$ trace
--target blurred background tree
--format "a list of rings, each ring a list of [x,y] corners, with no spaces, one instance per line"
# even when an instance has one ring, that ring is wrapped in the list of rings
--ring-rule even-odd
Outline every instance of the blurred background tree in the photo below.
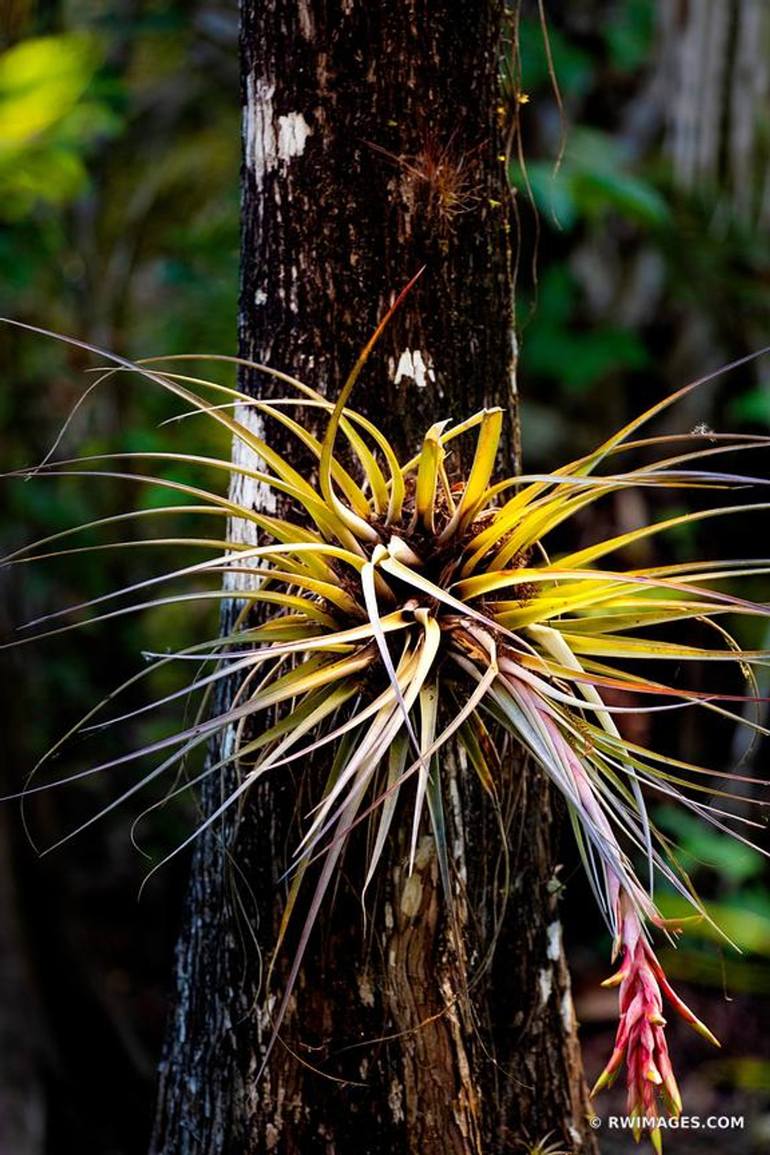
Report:
[[[674,386],[767,343],[770,277],[770,6],[763,0],[575,0],[569,5],[546,4],[547,36],[537,0],[512,5],[505,69],[512,98],[500,109],[510,133],[510,175],[520,221],[518,316],[524,467],[535,471],[574,455]],[[236,4],[193,3],[0,0],[0,312],[140,356],[183,351],[234,352],[237,289],[239,128]],[[42,862],[31,850],[13,808],[0,814],[0,1149],[19,1155],[144,1152],[150,1132],[154,1081],[186,869],[184,860],[166,867],[136,906],[144,862],[131,845],[126,817],[107,820]],[[665,963],[725,1045],[717,1060],[682,1033],[675,1038],[689,1111],[746,1114],[746,1130],[729,1135],[735,1150],[766,1150],[770,1132],[770,1064],[765,1030],[770,983],[770,873],[761,857],[662,810],[659,818],[682,848],[683,860],[745,953],[738,957],[696,932]],[[185,643],[210,611],[197,608],[89,634],[89,646],[58,639],[6,656],[1,789],[18,789],[37,757],[102,693],[136,669],[140,650]],[[44,456],[84,386],[79,355],[1,328],[0,455],[3,471],[29,464]],[[146,576],[157,564],[145,551],[126,549],[0,572],[0,620],[4,631],[64,604]],[[86,485],[74,478],[55,485],[4,482],[0,547],[4,554],[19,544],[143,501],[136,487]],[[170,413],[157,393],[119,382],[92,394],[61,449],[81,453],[165,448],[175,431],[159,428]],[[673,427],[769,432],[770,370],[765,360],[702,389],[666,419]],[[588,1073],[600,1068],[612,1033],[613,996],[593,994],[607,954],[599,916],[567,927]],[[115,790],[97,779],[78,789],[40,795],[28,813],[39,844],[54,842]],[[725,728],[681,726],[676,736],[661,722],[658,742],[681,741],[692,756],[763,767],[768,743],[740,748]],[[685,528],[675,548],[745,557],[745,528],[730,518],[716,531]],[[188,827],[190,802],[158,810],[141,830],[148,853],[173,846]],[[637,525],[651,496],[623,492],[606,503],[602,515],[620,530]],[[577,898],[564,906],[567,920],[584,884],[566,844],[563,883]],[[705,1152],[714,1138],[680,1135],[677,1152]],[[643,561],[655,565],[661,546],[647,544]],[[153,734],[138,718],[136,744]],[[530,99],[513,103],[518,86]],[[768,647],[762,636],[742,642]]]

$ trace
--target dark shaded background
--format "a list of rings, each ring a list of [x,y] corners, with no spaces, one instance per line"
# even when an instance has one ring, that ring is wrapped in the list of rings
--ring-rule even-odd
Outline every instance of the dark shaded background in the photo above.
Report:
[[[513,154],[511,169],[521,228],[518,301],[524,466],[537,471],[577,455],[671,388],[761,346],[770,336],[770,7],[762,0],[574,0],[570,5],[548,4],[550,46],[564,110],[555,94],[536,3],[523,3],[518,40],[525,103],[519,107],[526,175]],[[237,286],[239,121],[235,4],[0,2],[0,312],[137,356],[184,351],[234,352]],[[171,966],[188,862],[180,855],[136,898],[148,864],[131,844],[130,826],[152,797],[101,821],[42,860],[27,840],[16,804],[0,807],[0,1155],[133,1155],[146,1149]],[[658,821],[677,839],[696,882],[744,953],[736,954],[696,928],[664,962],[687,998],[725,1044],[718,1055],[682,1025],[672,1023],[672,1043],[688,1113],[744,1115],[742,1131],[671,1138],[677,1152],[765,1151],[770,1143],[770,874],[761,856],[660,808]],[[140,667],[142,650],[161,650],[216,632],[216,607],[187,603],[4,653],[1,792],[18,790],[37,758],[97,699]],[[6,471],[41,460],[84,387],[89,360],[76,351],[0,326],[0,462]],[[178,563],[176,551],[161,546],[90,552],[42,565],[0,569],[0,627],[6,636],[25,621]],[[64,454],[163,449],[193,436],[196,450],[229,452],[200,426],[162,427],[174,410],[150,386],[121,379],[93,393],[60,449]],[[563,910],[589,1078],[601,1070],[612,1043],[617,996],[597,986],[608,971],[608,941],[568,841],[564,840]],[[2,482],[2,554],[38,537],[158,499],[132,483],[73,480]],[[719,379],[667,414],[662,432],[706,428],[769,432],[770,366],[766,360]],[[640,544],[633,560],[641,566],[693,556],[756,556],[767,552],[767,519],[758,522],[724,519]],[[636,721],[636,736],[721,768],[744,764],[767,776],[767,743],[746,750],[738,734],[694,717],[676,724]],[[131,782],[135,767],[37,796],[26,809],[36,845],[50,846]],[[570,531],[577,543],[685,508],[672,499],[623,492]],[[194,820],[194,804],[184,800],[154,811],[138,830],[142,850],[158,860],[185,836]],[[140,718],[99,749],[122,752],[168,732],[168,721]],[[92,756],[79,745],[53,769],[64,774]],[[174,686],[159,675],[141,693],[160,695]],[[620,1110],[620,1093],[597,1101],[600,1114]],[[744,645],[770,647],[760,624]],[[632,1149],[605,1131],[603,1150]],[[120,538],[114,535],[84,534],[82,544]],[[747,472],[769,471],[756,454]],[[766,601],[767,587],[745,591]]]

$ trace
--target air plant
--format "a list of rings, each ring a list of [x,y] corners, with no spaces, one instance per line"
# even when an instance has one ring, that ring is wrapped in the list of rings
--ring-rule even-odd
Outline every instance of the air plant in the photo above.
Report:
[[[481,199],[480,185],[474,174],[478,148],[468,153],[457,152],[453,133],[447,144],[441,147],[428,135],[418,153],[411,156],[397,155],[377,144],[367,142],[372,151],[385,158],[401,170],[403,191],[409,202],[422,202],[427,216],[437,226],[440,236],[454,232],[459,218],[474,209]]]
[[[61,611],[77,620],[43,624],[43,636],[185,598],[234,596],[233,587],[154,598],[146,590],[162,580],[240,575],[239,616],[227,634],[152,660],[200,664],[189,685],[154,704],[160,706],[194,692],[204,696],[198,719],[174,735],[74,775],[97,773],[148,754],[160,756],[153,769],[78,829],[83,828],[226,732],[203,775],[238,767],[235,785],[176,852],[213,824],[266,774],[321,761],[331,768],[295,850],[281,941],[312,861],[319,866],[273,1030],[279,1029],[315,921],[353,829],[366,818],[371,827],[362,893],[372,881],[396,816],[407,815],[411,860],[425,822],[432,830],[443,887],[450,902],[452,865],[443,816],[442,749],[458,743],[485,793],[495,797],[500,772],[489,733],[504,731],[528,752],[563,797],[587,876],[619,957],[620,1019],[615,1050],[593,1093],[613,1082],[625,1061],[629,1111],[659,1148],[658,1100],[675,1116],[682,1106],[666,1046],[663,1000],[712,1043],[717,1042],[671,989],[652,948],[651,927],[676,934],[655,907],[652,877],[659,876],[703,918],[709,917],[648,811],[648,798],[677,802],[716,827],[746,841],[730,824],[761,825],[714,800],[733,796],[713,784],[740,776],[670,757],[623,736],[622,714],[675,710],[708,710],[768,735],[739,708],[746,699],[758,700],[753,671],[770,653],[741,650],[722,623],[726,615],[767,616],[770,608],[735,592],[735,582],[767,573],[770,561],[758,559],[627,568],[621,561],[625,548],[693,520],[768,510],[768,503],[721,502],[707,509],[646,524],[551,559],[546,546],[555,529],[609,495],[633,488],[715,493],[766,483],[761,479],[703,468],[703,461],[724,452],[767,446],[767,439],[726,435],[640,436],[640,428],[703,382],[694,382],[651,407],[587,455],[549,474],[494,478],[505,414],[498,407],[432,424],[412,458],[403,462],[377,426],[348,405],[354,385],[397,301],[365,348],[335,403],[289,375],[252,365],[283,383],[287,395],[267,401],[168,368],[168,361],[133,363],[94,348],[115,367],[141,374],[226,430],[255,458],[255,467],[187,453],[122,455],[135,460],[192,463],[269,488],[279,512],[266,512],[212,490],[119,469],[101,458],[45,462],[36,476],[105,473],[153,484],[195,501],[186,511],[244,521],[262,536],[258,546],[227,538],[193,540],[210,548],[210,558]],[[692,662],[737,662],[749,686],[747,695],[713,693],[643,674],[648,662],[686,669]],[[310,478],[275,451],[248,419],[249,409],[290,431],[317,465]],[[5,559],[14,565],[69,551],[61,543],[73,529],[38,542]],[[661,627],[694,622],[710,627],[715,641],[708,647],[661,636]],[[476,438],[472,465],[463,475],[452,458],[458,438]],[[642,449],[662,454],[650,465],[623,468],[624,456]],[[320,441],[297,418],[309,411],[326,423]],[[211,713],[213,690],[234,685],[228,704]],[[70,733],[93,723],[101,703]],[[130,511],[111,522],[147,515]],[[179,507],[153,509],[154,518]]]

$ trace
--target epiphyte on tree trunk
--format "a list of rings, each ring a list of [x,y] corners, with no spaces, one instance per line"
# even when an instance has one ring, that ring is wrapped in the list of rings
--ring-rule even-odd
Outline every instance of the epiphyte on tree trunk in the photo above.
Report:
[[[277,952],[309,876],[314,883],[272,1028],[277,1037],[309,939],[352,833],[365,819],[370,825],[366,874],[360,881],[362,905],[394,820],[408,821],[412,867],[425,824],[430,828],[451,918],[453,861],[445,835],[441,750],[452,738],[493,802],[499,765],[495,732],[508,732],[528,750],[564,797],[591,886],[623,961],[610,983],[621,985],[617,1047],[594,1092],[613,1081],[626,1058],[630,1110],[657,1148],[661,1130],[641,1124],[657,1117],[659,1093],[674,1116],[682,1107],[665,1040],[661,990],[679,1013],[713,1043],[717,1041],[672,991],[652,950],[649,927],[679,933],[657,910],[651,886],[655,873],[690,904],[699,918],[709,917],[648,814],[646,796],[654,791],[729,832],[727,812],[700,798],[702,775],[741,780],[739,775],[691,764],[629,740],[617,723],[624,714],[676,710],[713,710],[766,735],[767,729],[737,712],[739,703],[759,700],[752,667],[768,662],[768,651],[743,651],[718,621],[725,615],[768,615],[768,607],[721,587],[769,571],[769,559],[694,562],[640,569],[605,562],[640,540],[694,520],[768,511],[768,502],[723,504],[641,526],[551,560],[544,544],[559,524],[603,498],[628,487],[705,491],[767,485],[761,478],[703,468],[703,457],[768,446],[768,439],[715,433],[638,437],[641,427],[707,379],[696,381],[654,405],[589,454],[548,474],[493,478],[505,413],[499,407],[433,424],[412,458],[402,462],[376,425],[347,405],[357,379],[406,287],[361,353],[335,404],[293,377],[253,364],[286,384],[286,396],[264,401],[172,369],[167,362],[135,363],[75,341],[125,370],[138,373],[240,439],[264,464],[259,470],[185,452],[136,454],[143,464],[164,460],[201,465],[226,476],[234,469],[289,501],[292,513],[282,517],[162,476],[119,472],[108,457],[45,462],[26,476],[103,475],[131,478],[195,498],[199,515],[246,519],[267,541],[254,546],[228,538],[190,540],[211,550],[210,558],[39,619],[29,639],[81,628],[91,622],[197,597],[239,598],[242,608],[230,634],[173,653],[149,655],[154,665],[191,661],[200,667],[191,683],[153,705],[201,695],[198,720],[176,734],[73,775],[79,779],[151,754],[162,756],[155,768],[79,827],[80,831],[225,731],[234,736],[203,776],[237,765],[241,779],[174,854],[241,800],[259,777],[321,756],[331,766],[324,791],[313,803],[295,852]],[[635,669],[646,662],[738,662],[751,692],[732,696],[645,677]],[[306,477],[242,418],[245,407],[283,425],[316,462],[315,476]],[[230,588],[147,600],[146,589],[169,579],[223,578],[230,577]],[[705,647],[662,637],[653,628],[696,620],[713,626],[719,642]],[[62,553],[61,541],[82,526],[15,551],[4,564],[20,565]],[[452,464],[453,441],[475,436],[473,464],[464,473]],[[306,406],[329,415],[322,441],[297,420]],[[214,717],[206,714],[210,692],[226,682],[233,687],[230,703]],[[622,469],[623,456],[633,449],[664,453],[646,466]],[[254,626],[250,611],[260,603],[273,608],[267,619]],[[113,693],[69,733],[90,727]],[[642,882],[631,859],[635,851],[646,861],[648,878]],[[140,600],[104,610],[112,600],[138,595]],[[72,780],[28,786],[24,795]],[[134,710],[107,720],[111,726],[134,717]],[[74,614],[78,620],[52,625],[52,619]],[[233,589],[236,574],[249,578]]]

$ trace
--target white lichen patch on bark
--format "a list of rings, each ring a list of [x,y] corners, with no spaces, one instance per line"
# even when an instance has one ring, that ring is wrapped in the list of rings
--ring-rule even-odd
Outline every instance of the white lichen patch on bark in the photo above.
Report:
[[[554,920],[548,925],[546,933],[547,937],[546,956],[550,964],[557,963],[561,956],[562,949],[561,942],[561,925],[558,920]],[[541,1003],[545,1005],[550,997],[553,987],[554,973],[553,964],[539,970],[538,981],[541,999]]]
[[[277,166],[277,143],[273,115],[273,99],[276,84],[264,78],[258,78],[251,73],[246,79],[246,88],[247,98],[244,113],[244,144],[245,162],[248,169],[253,172],[257,189],[262,189],[265,175]]]
[[[293,158],[303,155],[308,138],[312,135],[312,129],[301,112],[292,112],[278,117],[278,137],[277,150],[278,160],[287,165]]]
[[[418,388],[424,388],[429,382],[434,383],[436,379],[432,358],[429,353],[424,353],[418,349],[413,351],[406,347],[401,354],[395,371],[394,382],[397,386],[405,378],[412,379]]]
[[[518,392],[517,373],[519,353],[519,348],[518,337],[514,327],[511,330],[511,345],[510,386],[511,396],[514,401],[518,398]]]
[[[236,750],[236,729],[235,725],[231,725],[224,730],[221,742],[221,754],[222,758],[228,760],[234,757]],[[225,574],[225,583],[228,577],[232,577],[236,575]]]
[[[253,173],[257,190],[261,190],[266,176],[280,166],[285,168],[295,158],[303,154],[308,139],[313,131],[301,112],[293,112],[275,117],[274,103],[275,83],[269,79],[249,74],[246,80],[246,104],[243,121],[245,163],[248,169]]]
[[[277,510],[276,495],[266,483],[246,474],[242,470],[265,471],[265,464],[258,455],[244,440],[237,436],[233,438],[232,455],[233,469],[229,491],[230,500],[246,510],[254,510],[260,513],[274,514]],[[259,544],[258,529],[255,522],[245,517],[230,517],[228,521],[228,540],[254,548]],[[252,406],[241,404],[235,410],[234,418],[259,438],[264,438],[264,422],[261,414]],[[241,572],[237,573],[226,572],[223,585],[226,590],[233,591],[258,588],[260,579]],[[245,560],[244,565],[257,566],[257,560],[253,558]]]
[[[561,926],[560,921],[556,920],[548,925],[547,932],[548,943],[547,948],[547,958],[555,963],[559,960],[561,953]]]

